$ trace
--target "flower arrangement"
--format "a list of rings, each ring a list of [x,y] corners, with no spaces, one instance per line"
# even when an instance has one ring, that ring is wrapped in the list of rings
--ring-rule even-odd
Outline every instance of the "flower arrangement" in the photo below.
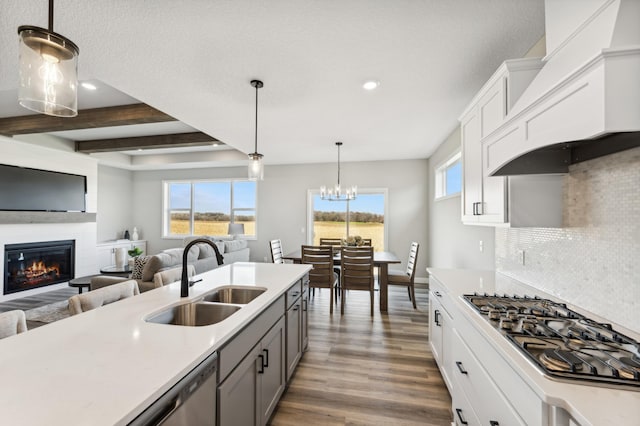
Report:
[[[354,235],[356,236],[348,236],[346,239],[342,239],[342,245],[345,246],[354,246],[359,247],[363,245],[364,243],[363,239],[358,235]]]

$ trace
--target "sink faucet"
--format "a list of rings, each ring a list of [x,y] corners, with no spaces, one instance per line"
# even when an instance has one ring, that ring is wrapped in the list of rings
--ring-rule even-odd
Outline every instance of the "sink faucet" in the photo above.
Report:
[[[205,243],[209,245],[214,249],[218,265],[223,264],[223,257],[220,253],[216,244],[208,239],[199,238],[191,241],[185,246],[183,254],[182,268],[181,285],[181,297],[188,297],[189,293],[189,287],[194,284],[189,281],[188,277],[187,268],[187,260],[189,249],[196,244],[201,243]]]

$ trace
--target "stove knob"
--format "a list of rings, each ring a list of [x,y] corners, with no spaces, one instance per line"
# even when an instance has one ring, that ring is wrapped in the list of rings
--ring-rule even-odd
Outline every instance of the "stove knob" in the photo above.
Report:
[[[488,313],[488,315],[489,319],[494,320],[499,320],[501,316],[501,311],[496,309],[491,309]]]

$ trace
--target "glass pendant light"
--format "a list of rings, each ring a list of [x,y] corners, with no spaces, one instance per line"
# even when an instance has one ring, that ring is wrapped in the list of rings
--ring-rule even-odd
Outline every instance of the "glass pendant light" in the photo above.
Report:
[[[255,152],[248,154],[250,161],[248,168],[248,178],[251,180],[264,180],[264,172],[263,155],[257,152],[257,144],[258,122],[258,89],[263,88],[263,82],[259,80],[252,80],[250,85],[256,89],[255,114]]]
[[[67,38],[53,31],[53,0],[49,0],[49,29],[32,26],[22,26],[18,27],[19,41],[19,83],[18,102],[24,107],[30,110],[52,116],[67,117],[77,116],[77,63],[79,51],[77,45]]]

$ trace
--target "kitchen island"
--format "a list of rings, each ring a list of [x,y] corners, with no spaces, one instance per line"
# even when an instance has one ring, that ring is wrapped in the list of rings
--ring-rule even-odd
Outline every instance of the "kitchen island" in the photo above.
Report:
[[[126,425],[207,357],[227,344],[257,316],[281,297],[311,269],[306,265],[281,265],[257,263],[233,263],[196,276],[203,280],[190,288],[190,298],[180,298],[180,283],[175,283],[5,339],[0,340],[0,417],[3,424],[38,425]],[[197,299],[206,293],[226,284],[267,288],[265,292],[220,323],[198,327],[178,326],[146,322],[145,319],[171,306]]]
[[[567,426],[572,425],[637,425],[640,418],[640,387],[595,384],[587,381],[564,379],[552,379],[546,375],[509,339],[488,319],[463,298],[464,294],[536,296],[561,303],[559,299],[501,274],[490,271],[478,271],[429,268],[430,278],[430,341],[439,367],[452,395],[454,420],[460,424],[465,420],[469,425],[483,423],[483,416],[490,420],[500,417],[510,419],[495,424],[517,424]],[[568,308],[599,322],[608,321],[567,303]],[[613,324],[613,329],[638,341],[640,336],[635,332]]]

